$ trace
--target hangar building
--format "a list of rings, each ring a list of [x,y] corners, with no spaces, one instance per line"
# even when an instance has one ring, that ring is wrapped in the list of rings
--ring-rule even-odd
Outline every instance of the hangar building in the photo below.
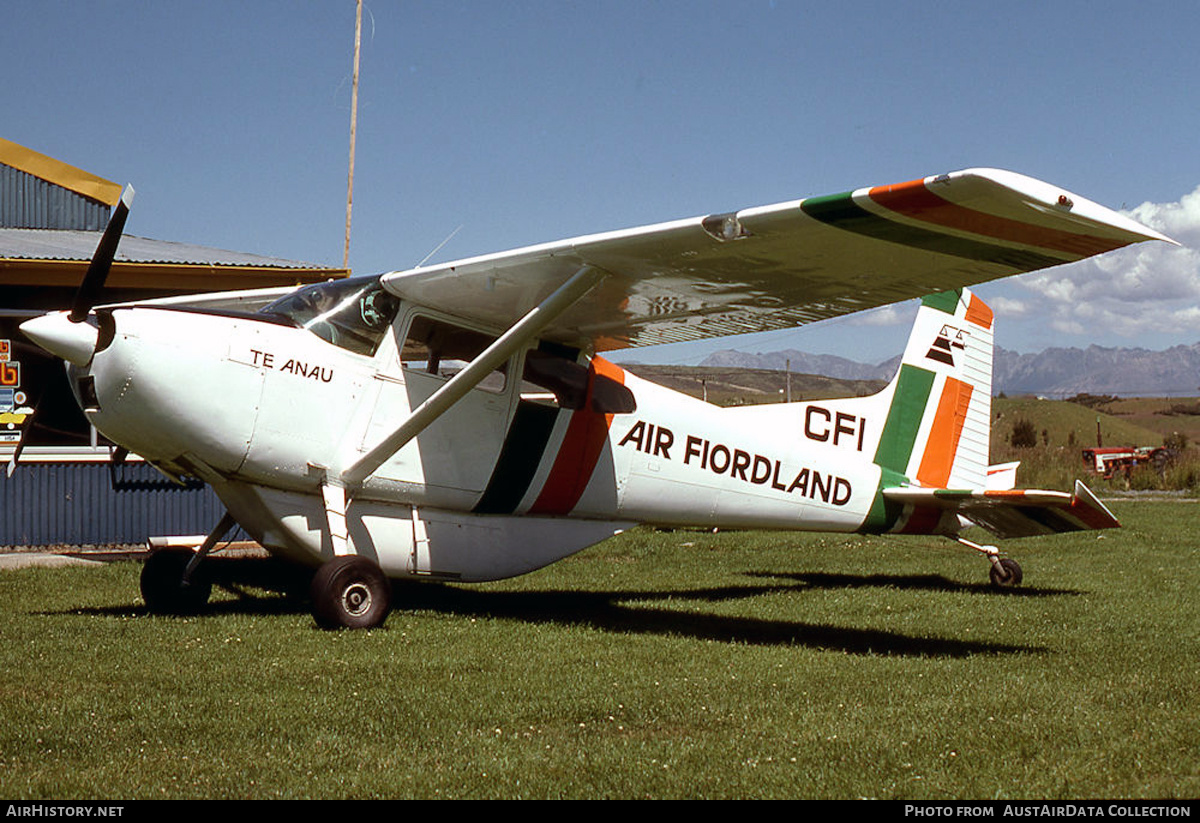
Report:
[[[26,340],[17,328],[26,319],[48,311],[69,308],[113,208],[121,196],[121,186],[0,137],[0,463],[6,464],[24,434],[26,446],[11,478],[0,472],[0,546],[23,546],[144,543],[148,536],[206,534],[224,511],[212,491],[200,483],[181,488],[132,455],[119,465],[110,460],[112,446],[91,427],[74,402],[62,363]],[[126,235],[122,238],[102,298],[104,302],[122,302],[163,296],[310,283],[347,275],[347,270],[188,244]],[[32,410],[38,408],[36,424],[31,426]]]

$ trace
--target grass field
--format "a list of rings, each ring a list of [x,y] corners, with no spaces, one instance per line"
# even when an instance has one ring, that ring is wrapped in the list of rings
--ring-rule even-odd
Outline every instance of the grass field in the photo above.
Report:
[[[987,563],[947,541],[753,533],[633,532],[533,575],[484,587],[401,587],[402,602],[381,631],[329,633],[318,631],[304,606],[259,590],[218,594],[212,613],[196,618],[149,617],[140,606],[136,564],[0,572],[0,798],[561,797],[1195,798],[1200,795],[1200,564],[1194,503],[1114,503],[1126,529],[1007,544],[1025,568],[1026,586],[1008,593],[986,587]]]

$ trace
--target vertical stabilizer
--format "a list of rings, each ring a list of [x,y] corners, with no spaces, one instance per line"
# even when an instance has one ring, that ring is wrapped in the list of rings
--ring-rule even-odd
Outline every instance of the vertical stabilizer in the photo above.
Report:
[[[993,349],[993,314],[990,308],[967,289],[938,293],[923,299],[898,372],[891,385],[892,399],[874,462],[905,477],[911,482],[930,488],[982,489],[986,486],[988,463]]]

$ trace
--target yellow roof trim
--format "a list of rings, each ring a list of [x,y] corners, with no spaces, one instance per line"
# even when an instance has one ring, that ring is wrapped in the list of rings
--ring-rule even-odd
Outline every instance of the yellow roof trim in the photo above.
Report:
[[[237,289],[309,284],[350,275],[347,269],[325,268],[310,269],[255,266],[237,266],[214,264],[191,264],[114,261],[105,287],[179,290],[193,292],[219,291],[231,288]],[[90,261],[13,259],[0,257],[0,286],[77,287],[86,271]]]
[[[114,206],[121,197],[122,186],[0,137],[0,162],[11,167],[110,206]]]

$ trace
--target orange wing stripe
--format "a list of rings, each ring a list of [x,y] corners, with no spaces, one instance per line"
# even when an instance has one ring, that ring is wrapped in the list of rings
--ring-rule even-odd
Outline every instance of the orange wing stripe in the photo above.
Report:
[[[921,179],[899,184],[872,188],[868,194],[873,201],[904,216],[945,227],[1003,240],[1084,256],[1088,256],[1116,249],[1124,245],[1122,241],[1037,226],[971,209],[946,200],[928,190]]]

